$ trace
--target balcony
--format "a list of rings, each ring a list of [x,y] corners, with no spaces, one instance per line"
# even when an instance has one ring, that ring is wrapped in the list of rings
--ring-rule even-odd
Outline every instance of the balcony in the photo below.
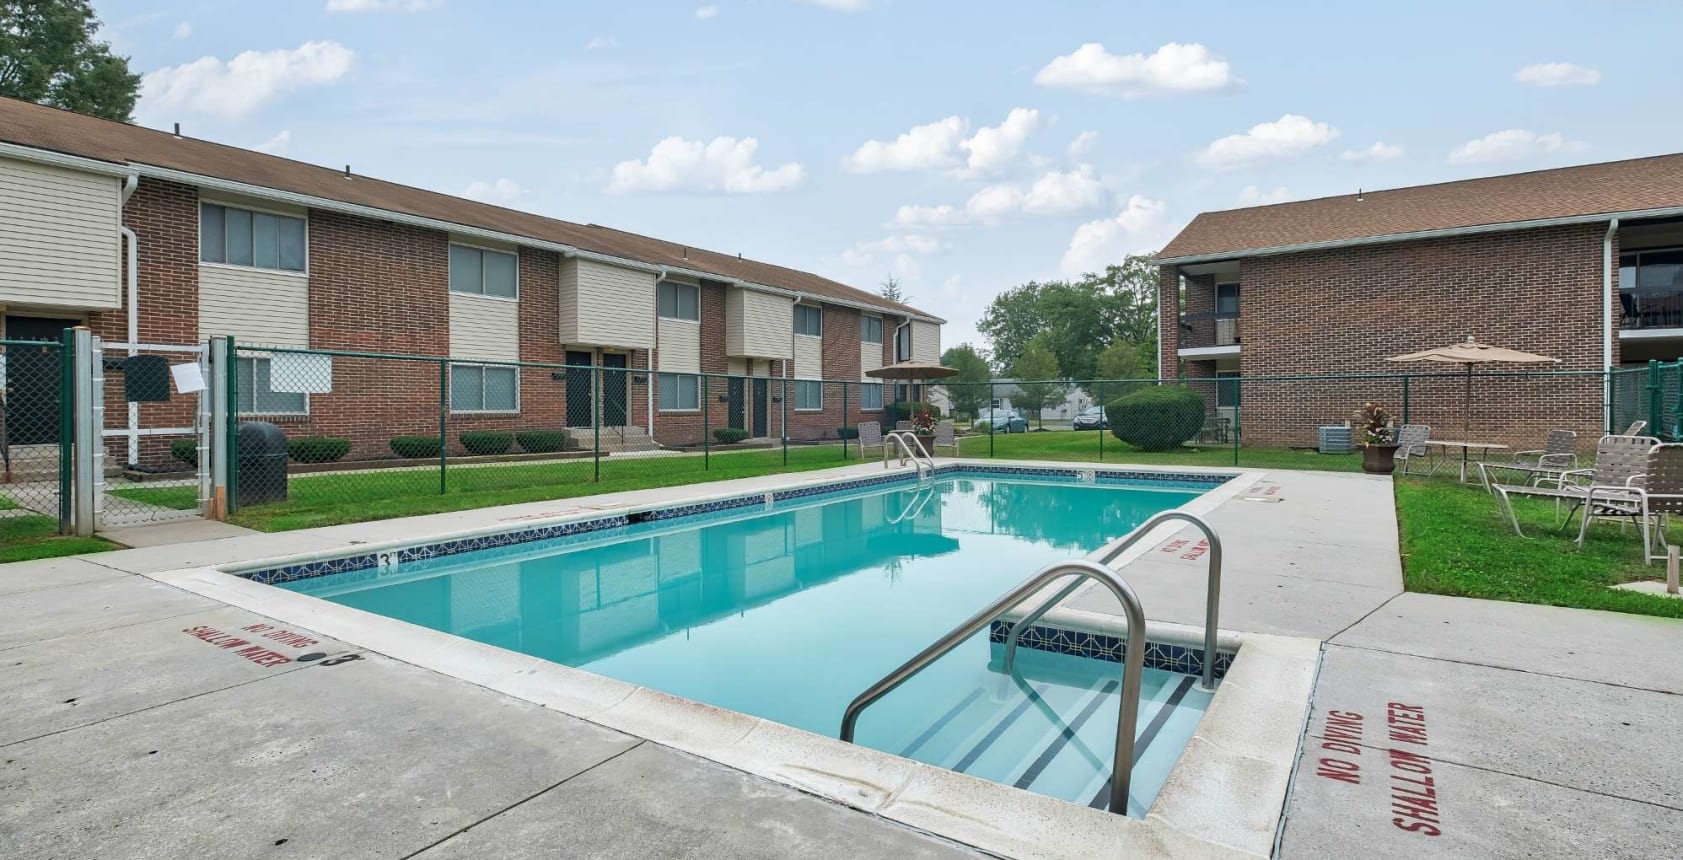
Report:
[[[1214,312],[1188,313],[1180,315],[1178,353],[1181,357],[1216,357],[1240,354],[1242,335],[1239,312],[1233,311],[1218,311]]]
[[[1683,290],[1675,287],[1655,288],[1647,287],[1619,291],[1620,331],[1649,331],[1667,329],[1683,329]]]

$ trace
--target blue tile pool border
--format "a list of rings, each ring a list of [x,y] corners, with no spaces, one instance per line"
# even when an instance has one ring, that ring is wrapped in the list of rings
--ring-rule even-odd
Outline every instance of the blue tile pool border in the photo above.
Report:
[[[1119,663],[1123,661],[1126,653],[1125,639],[1105,634],[1071,630],[1037,624],[1025,630],[1019,638],[1019,647]],[[1146,641],[1144,665],[1149,668],[1193,675],[1201,675],[1204,662],[1204,648]],[[990,624],[989,639],[991,643],[1003,645],[1013,626],[1012,622],[996,620]],[[1237,652],[1217,650],[1213,676],[1222,679],[1230,668]]]
[[[640,523],[672,520],[861,490],[879,486],[915,482],[915,474],[898,472],[884,475],[737,496],[461,538],[373,552],[364,552],[256,569],[229,571],[234,575],[265,584],[277,584],[447,557],[463,553],[564,538],[601,537],[603,533]],[[943,479],[974,477],[1010,477],[1065,480],[1106,485],[1122,484],[1149,485],[1154,488],[1209,491],[1237,476],[1233,474],[1202,474],[1070,468],[956,464],[937,467],[935,477]]]

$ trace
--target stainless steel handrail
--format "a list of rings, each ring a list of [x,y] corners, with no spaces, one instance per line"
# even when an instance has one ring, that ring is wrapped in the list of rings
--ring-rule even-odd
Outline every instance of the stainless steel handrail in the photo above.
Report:
[[[919,486],[915,493],[913,500],[902,509],[900,513],[887,518],[887,522],[892,525],[901,523],[910,519],[914,519],[934,496],[936,484],[931,483]]]
[[[900,451],[899,456],[902,466],[908,458],[912,460],[917,470],[920,482],[925,476],[934,477],[934,460],[911,431],[896,430],[885,433],[884,456],[884,464],[886,468],[890,453],[890,447],[886,442],[892,439]]]
[[[1200,686],[1205,691],[1214,691],[1214,672],[1218,623],[1222,550],[1219,537],[1210,525],[1199,517],[1183,511],[1171,510],[1153,516],[1130,533],[1097,560],[1101,564],[1108,565],[1162,523],[1177,520],[1189,522],[1202,531],[1209,545],[1204,642],[1204,656]],[[1065,587],[1024,618],[1014,623],[1006,640],[1004,664],[1007,671],[1012,670],[1020,633],[1038,621],[1051,609],[1074,593],[1084,582],[1078,579]]]
[[[1111,783],[1110,810],[1126,816],[1143,665],[1145,616],[1140,601],[1130,586],[1111,568],[1090,560],[1057,562],[1043,569],[955,628],[852,700],[845,710],[840,733],[841,740],[853,743],[857,721],[862,711],[969,638],[984,629],[1006,611],[1055,580],[1068,576],[1098,580],[1111,590],[1122,604],[1128,622],[1122,692]]]

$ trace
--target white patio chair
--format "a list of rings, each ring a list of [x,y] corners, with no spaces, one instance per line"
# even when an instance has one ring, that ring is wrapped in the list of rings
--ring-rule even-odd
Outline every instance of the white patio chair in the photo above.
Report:
[[[1608,486],[1592,487],[1586,496],[1578,543],[1582,547],[1593,519],[1627,519],[1638,526],[1643,542],[1643,557],[1645,564],[1667,557],[1667,546],[1665,529],[1671,514],[1683,513],[1683,444],[1656,444],[1649,449],[1642,474],[1629,479],[1627,487]]]
[[[1397,450],[1394,457],[1399,466],[1399,472],[1410,475],[1412,466],[1417,460],[1426,461],[1428,450],[1426,443],[1430,437],[1431,429],[1429,425],[1419,424],[1405,424],[1399,428],[1397,436]],[[1429,461],[1426,462],[1428,468],[1426,473],[1430,474]]]
[[[1620,435],[1608,435],[1598,442],[1594,468],[1562,471],[1557,487],[1545,487],[1528,484],[1491,484],[1490,489],[1498,498],[1500,508],[1517,534],[1523,535],[1512,507],[1511,496],[1521,496],[1548,499],[1572,504],[1561,527],[1569,525],[1571,517],[1584,506],[1592,489],[1631,488],[1646,469],[1648,452],[1660,442],[1655,437]],[[1499,464],[1483,464],[1498,469],[1512,468]]]
[[[950,449],[953,456],[957,457],[958,453],[954,424],[951,420],[941,420],[935,425],[933,451],[930,452],[932,456],[937,455],[942,448]]]
[[[865,457],[867,449],[881,449],[884,443],[883,435],[880,422],[876,421],[870,421],[857,424],[857,440],[861,458]]]
[[[1632,423],[1622,435],[1631,436],[1639,435],[1645,430],[1648,425],[1647,420],[1637,420]]]
[[[913,422],[909,420],[901,420],[896,422],[895,431],[913,431]]]

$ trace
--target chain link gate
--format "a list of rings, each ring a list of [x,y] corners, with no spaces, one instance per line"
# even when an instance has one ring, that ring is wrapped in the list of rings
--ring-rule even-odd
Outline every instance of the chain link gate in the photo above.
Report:
[[[204,346],[190,345],[106,343],[94,336],[90,338],[91,414],[86,416],[99,431],[100,442],[93,445],[89,473],[94,477],[93,500],[97,530],[203,516],[210,487],[210,418],[206,386],[208,370]],[[181,390],[178,365],[195,368],[184,373],[187,390]]]
[[[0,521],[0,535],[33,535],[70,532],[71,513],[71,399],[72,364],[67,331],[56,340],[0,340]]]

